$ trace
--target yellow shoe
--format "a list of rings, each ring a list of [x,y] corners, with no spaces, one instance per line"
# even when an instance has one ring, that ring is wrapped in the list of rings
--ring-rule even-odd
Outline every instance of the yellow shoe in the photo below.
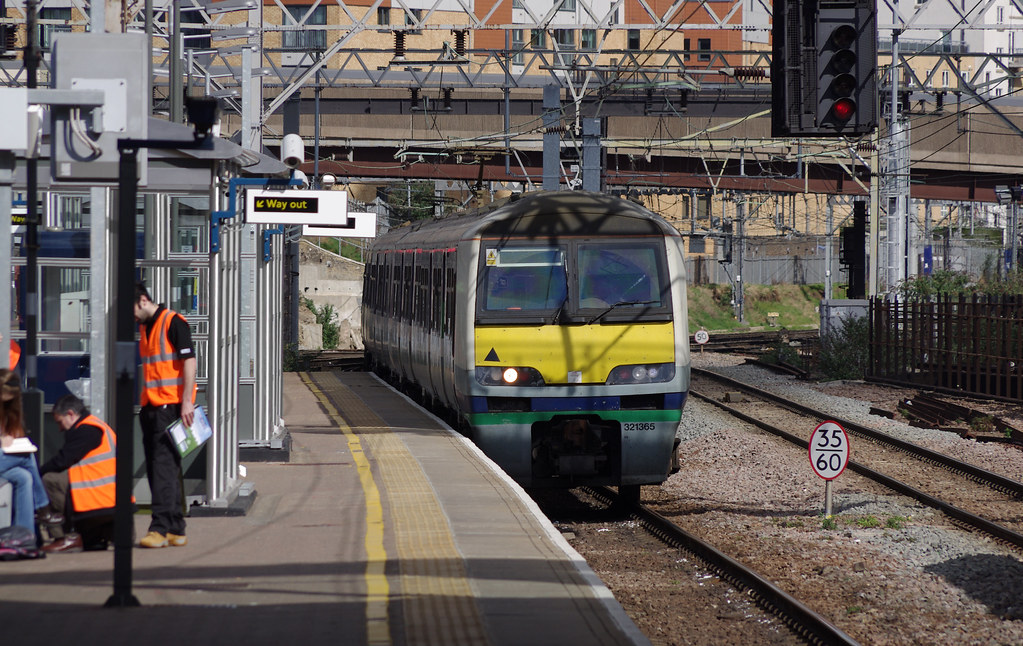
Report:
[[[183,535],[179,535],[168,533],[166,538],[170,546],[183,546],[187,545],[187,536]]]
[[[169,543],[166,536],[155,531],[149,531],[147,535],[140,540],[139,545],[146,548],[160,548],[167,547]]]

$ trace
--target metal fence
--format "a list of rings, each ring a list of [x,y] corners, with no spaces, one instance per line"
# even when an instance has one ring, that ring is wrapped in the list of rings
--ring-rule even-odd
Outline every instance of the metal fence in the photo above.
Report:
[[[827,278],[826,250],[827,238],[823,236],[805,236],[797,239],[748,237],[743,246],[741,274],[744,283],[763,285],[790,284],[823,284]],[[740,270],[737,262],[739,245],[735,245],[732,263],[723,263],[717,254],[690,253],[687,259],[688,276],[690,284],[730,284]],[[831,276],[838,282],[846,281],[844,266],[839,264],[839,252],[837,239],[832,238]]]
[[[871,324],[869,378],[1017,401],[1023,396],[1023,296],[971,297],[946,297],[931,301],[872,299],[870,305]]]

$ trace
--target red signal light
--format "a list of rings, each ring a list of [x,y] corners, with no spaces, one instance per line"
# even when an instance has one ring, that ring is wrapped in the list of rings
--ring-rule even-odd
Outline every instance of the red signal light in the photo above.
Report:
[[[832,112],[836,119],[846,121],[850,119],[854,115],[856,108],[856,102],[849,98],[841,98],[834,102],[832,106]]]

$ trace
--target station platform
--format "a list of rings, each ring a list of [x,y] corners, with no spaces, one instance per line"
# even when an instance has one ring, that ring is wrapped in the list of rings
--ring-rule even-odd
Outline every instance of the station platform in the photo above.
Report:
[[[293,439],[289,463],[248,463],[246,480],[255,486],[256,498],[246,516],[188,518],[188,546],[133,550],[132,592],[142,605],[132,608],[102,608],[112,593],[113,551],[49,555],[46,559],[0,562],[0,627],[11,644],[61,643],[82,646],[118,644],[183,646],[237,644],[450,645],[539,646],[649,644],[601,582],[522,491],[469,442],[406,400],[370,374],[352,372],[285,373],[284,419]],[[145,535],[149,518],[143,512],[135,516],[137,535]]]

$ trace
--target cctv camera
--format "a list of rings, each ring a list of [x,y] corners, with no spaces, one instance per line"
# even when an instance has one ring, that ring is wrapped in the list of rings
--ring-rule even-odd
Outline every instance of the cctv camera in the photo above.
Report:
[[[211,97],[206,96],[202,97],[188,97],[184,100],[188,119],[193,125],[197,135],[204,137],[209,133],[219,119],[220,108],[218,99]]]
[[[336,178],[332,173],[326,173],[321,176],[321,186],[328,189],[332,187],[336,182]]]
[[[300,136],[296,134],[287,134],[282,140],[280,156],[283,163],[290,168],[295,168],[304,162],[304,145]]]
[[[291,180],[299,180],[301,183],[301,188],[308,189],[310,185],[307,175],[301,170],[294,169],[292,171]]]

